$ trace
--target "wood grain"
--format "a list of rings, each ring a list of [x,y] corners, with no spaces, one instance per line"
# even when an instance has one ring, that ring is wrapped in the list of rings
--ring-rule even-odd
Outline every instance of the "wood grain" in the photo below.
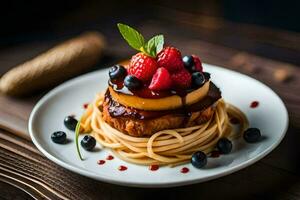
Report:
[[[32,195],[39,195],[38,198],[60,199],[64,198],[71,199],[121,199],[150,199],[159,197],[165,199],[192,199],[196,198],[209,199],[273,199],[275,198],[282,199],[296,199],[300,198],[300,183],[298,175],[282,168],[272,166],[264,161],[273,154],[251,166],[236,173],[208,182],[187,186],[171,188],[158,188],[154,189],[132,188],[104,183],[87,178],[73,173],[58,166],[38,153],[30,151],[34,146],[29,142],[12,135],[4,131],[0,131],[0,135],[12,138],[11,141],[7,141],[2,137],[0,140],[0,179],[6,176],[6,182],[13,184],[18,184]],[[22,147],[13,141],[23,141],[26,145]],[[289,136],[285,139],[289,141],[294,138]],[[281,151],[282,144],[277,150]]]

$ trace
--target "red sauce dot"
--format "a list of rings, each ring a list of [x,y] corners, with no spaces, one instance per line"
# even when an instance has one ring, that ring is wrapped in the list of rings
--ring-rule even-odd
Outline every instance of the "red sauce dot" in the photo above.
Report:
[[[88,108],[89,103],[85,103],[84,105],[83,103],[83,108],[86,109]]]
[[[108,155],[106,158],[106,160],[113,160],[115,158],[111,155]]]
[[[127,167],[122,165],[120,166],[119,166],[118,170],[121,171],[123,171],[127,170]]]
[[[149,170],[154,171],[158,170],[159,169],[159,165],[150,165],[149,168]]]
[[[181,170],[181,173],[188,173],[189,172],[189,168],[185,167],[184,166]]]
[[[230,119],[230,123],[233,124],[240,124],[240,120],[238,118],[234,117]]]
[[[255,108],[258,107],[259,103],[258,101],[255,101],[251,102],[250,106],[251,108]]]
[[[210,155],[210,157],[215,158],[219,157],[220,156],[220,152],[218,151],[212,151]]]
[[[99,160],[98,159],[97,164],[101,165],[105,164],[105,160]]]

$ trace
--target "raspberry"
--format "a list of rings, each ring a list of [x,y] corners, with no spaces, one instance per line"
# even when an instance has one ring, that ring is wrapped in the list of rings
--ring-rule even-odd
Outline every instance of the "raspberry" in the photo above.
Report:
[[[200,58],[195,55],[192,55],[194,62],[196,72],[197,71],[202,72],[203,70],[202,64]]]
[[[157,63],[154,59],[142,53],[138,53],[132,57],[130,63],[129,67],[128,72],[130,75],[134,75],[136,77],[140,80],[144,82],[150,81],[152,77],[158,68]]]
[[[165,47],[163,50],[158,53],[157,58],[157,62],[159,67],[165,67],[168,71],[172,73],[173,72],[179,71],[184,68],[184,67],[181,54],[179,50],[173,47]]]
[[[184,69],[180,70],[180,71],[173,74],[171,74],[171,78],[172,80],[173,86],[178,87],[182,89],[186,89],[190,87],[191,85],[191,74],[185,69]]]
[[[158,68],[156,72],[153,76],[152,80],[150,84],[149,89],[154,90],[162,90],[169,89],[172,85],[172,80],[170,75],[167,69],[163,67],[159,68]]]

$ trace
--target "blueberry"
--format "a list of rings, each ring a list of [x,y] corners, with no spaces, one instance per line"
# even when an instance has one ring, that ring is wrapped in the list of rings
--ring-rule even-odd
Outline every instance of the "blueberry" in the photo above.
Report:
[[[243,138],[244,138],[246,142],[250,143],[254,143],[258,141],[259,141],[259,140],[261,136],[260,130],[257,128],[248,128],[244,133]]]
[[[203,73],[199,72],[194,72],[192,75],[192,85],[194,88],[198,88],[202,86],[205,82],[205,75],[204,77]]]
[[[194,60],[192,56],[184,56],[182,59],[182,60],[184,64],[185,68],[192,72],[196,71],[195,69],[195,65]]]
[[[206,80],[209,80],[211,76],[210,77],[210,73],[206,72],[203,72],[203,74]]]
[[[67,116],[66,118],[65,116],[64,123],[64,124],[66,127],[67,128],[70,130],[75,131],[76,127],[76,126],[78,122],[73,116]]]
[[[62,131],[57,131],[51,134],[51,139],[54,143],[63,144],[66,142],[66,133]]]
[[[126,67],[124,67],[121,65],[115,65],[111,67],[110,67],[109,71],[109,75],[110,79],[114,80],[124,78],[126,76],[127,72],[125,68]]]
[[[136,77],[131,75],[127,75],[124,80],[124,85],[129,89],[137,89],[141,87],[142,85],[141,81],[137,78]]]
[[[95,138],[89,135],[85,135],[83,139],[81,141],[81,145],[85,150],[90,151],[96,146],[96,142]]]
[[[217,145],[217,149],[221,152],[219,153],[227,154],[231,152],[232,148],[232,142],[226,138],[222,138],[218,141]]]
[[[207,157],[205,153],[201,151],[196,151],[198,152],[193,153],[191,160],[192,165],[197,168],[203,168],[207,163]]]

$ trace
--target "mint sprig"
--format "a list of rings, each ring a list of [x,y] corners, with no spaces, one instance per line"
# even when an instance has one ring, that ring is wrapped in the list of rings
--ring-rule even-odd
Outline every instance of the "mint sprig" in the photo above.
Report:
[[[131,47],[139,51],[144,45],[145,44],[144,37],[136,30],[127,25],[119,23],[117,25],[121,34],[123,37]]]
[[[157,53],[161,51],[163,47],[164,43],[164,36],[162,35],[157,35],[151,38],[149,41],[145,42],[143,35],[133,28],[129,26],[124,24],[118,23],[117,25],[120,32],[123,37],[131,47],[148,55],[152,57],[156,57]]]
[[[79,137],[80,131],[81,119],[80,119],[77,124],[75,130],[75,140],[77,153],[81,161],[82,160],[83,160],[82,156],[80,152],[79,145]]]
[[[159,51],[160,52],[162,50],[164,42],[164,36],[162,35],[158,35],[153,37],[144,45],[144,49],[150,56],[155,57]]]

